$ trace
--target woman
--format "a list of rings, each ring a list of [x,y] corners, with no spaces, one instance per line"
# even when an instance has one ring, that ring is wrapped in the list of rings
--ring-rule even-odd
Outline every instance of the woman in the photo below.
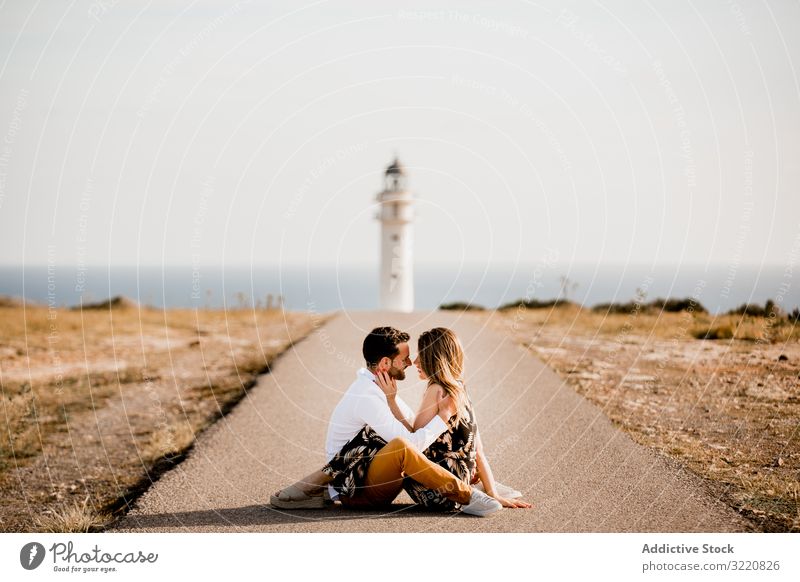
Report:
[[[414,362],[418,369],[420,378],[427,381],[427,387],[412,426],[398,410],[395,417],[413,432],[424,426],[437,414],[440,399],[450,398],[455,406],[446,431],[424,451],[425,456],[468,484],[480,480],[487,495],[494,498],[506,508],[527,508],[532,506],[524,501],[509,498],[509,493],[519,495],[506,487],[504,497],[495,482],[484,454],[471,404],[462,380],[464,356],[463,350],[455,334],[447,328],[435,328],[422,334],[418,341],[419,354]],[[280,499],[311,496],[330,483],[342,498],[350,499],[363,484],[367,470],[373,458],[387,443],[366,425],[325,467],[273,497],[273,504],[281,508]],[[404,478],[403,487],[416,503],[431,510],[442,511],[458,511],[459,505],[435,491],[427,489],[411,477]],[[385,394],[396,393],[396,382],[385,373],[378,373],[375,379]]]
[[[434,328],[420,335],[418,342],[418,357],[413,361],[419,372],[420,379],[427,380],[427,387],[413,424],[412,431],[424,426],[437,414],[439,399],[449,396],[456,403],[456,413],[448,423],[448,430],[424,451],[425,456],[468,483],[480,482],[488,495],[498,500],[504,507],[527,508],[530,504],[504,496],[495,483],[489,464],[485,457],[472,406],[463,382],[464,356],[463,349],[455,333],[446,328]],[[433,491],[427,490],[409,477],[404,488],[415,502],[429,509],[445,511],[458,509],[457,505]]]

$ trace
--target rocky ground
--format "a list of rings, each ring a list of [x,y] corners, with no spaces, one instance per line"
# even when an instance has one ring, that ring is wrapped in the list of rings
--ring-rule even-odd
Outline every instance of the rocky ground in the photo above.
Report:
[[[493,323],[509,331],[520,342],[560,374],[576,391],[600,406],[607,415],[639,442],[677,460],[708,481],[715,493],[764,531],[800,531],[800,347],[793,329],[772,330],[764,318],[728,317],[722,324],[737,329],[763,330],[747,339],[704,340],[695,338],[701,328],[721,324],[706,314],[670,313],[636,313],[600,314],[570,305],[540,310],[510,310],[491,315]]]

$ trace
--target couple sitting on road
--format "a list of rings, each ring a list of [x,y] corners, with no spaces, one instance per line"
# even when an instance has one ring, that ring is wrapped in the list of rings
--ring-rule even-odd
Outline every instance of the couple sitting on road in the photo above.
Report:
[[[471,403],[462,380],[464,353],[456,335],[447,328],[435,328],[421,334],[418,341],[418,357],[413,361],[427,387],[417,414],[397,395],[396,381],[405,379],[405,369],[410,366],[409,335],[389,326],[373,329],[362,344],[366,367],[358,370],[356,379],[345,393],[333,412],[328,428],[326,443],[327,465],[272,496],[271,505],[283,509],[323,508],[328,498],[348,508],[386,508],[403,489],[422,507],[436,511],[460,511],[469,515],[486,516],[506,507],[528,509],[531,505],[518,499],[520,493],[495,482],[484,452]]]

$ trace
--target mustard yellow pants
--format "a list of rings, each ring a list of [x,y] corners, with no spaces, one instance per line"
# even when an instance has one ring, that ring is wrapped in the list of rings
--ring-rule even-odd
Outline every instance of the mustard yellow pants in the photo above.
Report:
[[[409,477],[417,481],[428,489],[435,490],[445,497],[461,504],[468,504],[471,494],[471,486],[437,464],[431,461],[418,451],[404,438],[395,438],[379,450],[368,469],[364,487],[353,497],[341,497],[342,504],[347,507],[365,507],[383,506],[392,503],[402,489],[403,477]]]

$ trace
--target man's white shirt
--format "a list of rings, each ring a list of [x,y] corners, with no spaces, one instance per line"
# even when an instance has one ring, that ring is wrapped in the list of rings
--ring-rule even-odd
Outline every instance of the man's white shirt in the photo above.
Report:
[[[414,432],[409,431],[392,413],[388,405],[385,395],[376,382],[376,376],[366,368],[359,368],[356,379],[347,390],[333,412],[328,427],[326,442],[326,457],[328,461],[367,424],[387,442],[398,437],[406,438],[416,450],[423,451],[448,429],[446,423],[437,415],[425,426]],[[397,395],[396,402],[408,422],[413,424],[414,416],[413,410]],[[329,488],[332,498],[336,496],[336,492]]]

